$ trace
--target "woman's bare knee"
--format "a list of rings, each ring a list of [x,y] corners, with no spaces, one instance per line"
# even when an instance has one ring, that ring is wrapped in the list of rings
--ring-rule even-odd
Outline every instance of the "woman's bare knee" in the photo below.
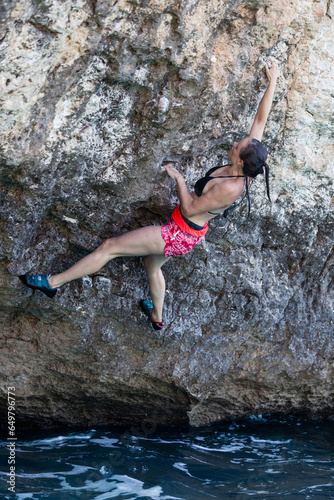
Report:
[[[108,238],[99,246],[100,250],[109,257],[113,257],[115,255],[117,246],[117,238]]]
[[[148,255],[143,258],[142,263],[143,267],[144,267],[147,274],[149,276],[153,274],[155,274],[160,270],[160,266],[157,266],[154,262],[154,257],[152,260],[152,256]]]
[[[146,272],[148,271],[149,263],[149,256],[145,256],[142,260],[142,264],[146,271]]]
[[[142,264],[146,271],[148,277],[161,273],[161,268],[164,263],[170,259],[163,256],[157,255],[148,255],[148,256],[143,257]]]

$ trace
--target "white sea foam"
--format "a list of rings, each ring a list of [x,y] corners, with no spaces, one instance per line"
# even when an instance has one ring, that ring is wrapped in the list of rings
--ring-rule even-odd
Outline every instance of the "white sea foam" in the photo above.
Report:
[[[292,440],[290,439],[281,441],[281,440],[276,441],[272,440],[263,439],[255,438],[252,436],[251,435],[251,440],[253,443],[257,443],[274,444],[284,444],[291,443]]]
[[[49,448],[53,448],[58,445],[65,446],[63,445],[71,446],[71,441],[85,440],[89,441],[95,432],[95,430],[91,430],[89,433],[75,434],[71,435],[63,436],[62,435],[50,438],[40,439],[35,440],[31,441],[23,441],[24,448],[34,448],[36,447],[44,449]],[[18,446],[22,445],[18,441]],[[77,444],[73,445],[77,447]]]
[[[268,469],[264,472],[266,473],[275,474],[280,474],[283,472],[281,471],[280,471],[272,469]]]
[[[95,443],[100,445],[101,447],[114,448],[115,448],[115,444],[120,442],[120,440],[118,439],[112,438],[108,438],[104,436],[100,438],[93,438],[89,441],[92,443]]]
[[[163,495],[163,491],[161,486],[155,486],[145,489],[143,482],[125,475],[115,475],[110,479],[102,479],[98,481],[85,481],[84,485],[80,487],[74,487],[68,484],[65,479],[61,482],[62,492],[67,491],[75,491],[79,492],[88,491],[101,494],[94,496],[94,500],[106,500],[122,496],[135,495],[132,499],[146,497],[152,500],[186,500],[184,498]]]
[[[180,462],[176,462],[178,463],[174,463],[173,466],[174,467],[177,469],[181,470],[181,471],[186,473],[188,476],[193,477],[189,472],[187,468],[187,464]]]
[[[320,464],[333,464],[334,467],[334,463],[333,460],[326,460],[308,459],[303,459],[301,460],[305,463]]]
[[[316,489],[327,487],[333,487],[334,485],[334,483],[326,483],[328,484],[324,484],[314,485],[306,487],[299,491],[299,493],[303,493],[307,491],[307,490],[311,490]]]
[[[111,476],[112,474],[112,473],[111,469],[110,469],[104,465],[100,468],[99,473],[100,471],[101,475],[107,476],[105,475]]]
[[[165,440],[161,438],[155,438],[153,437],[151,438],[140,436],[139,435],[138,440],[149,441],[156,443],[163,444],[168,444],[189,445],[190,443],[189,441],[179,440]]]
[[[73,466],[73,469],[69,471],[62,471],[52,472],[38,473],[34,472],[30,474],[28,473],[16,473],[16,477],[20,478],[39,479],[47,478],[49,479],[51,478],[58,479],[63,476],[73,476],[84,473],[93,468],[91,467],[71,464],[69,464]]]
[[[246,446],[242,443],[238,444],[234,444],[222,446],[218,448],[207,447],[195,444],[192,444],[191,447],[200,450],[212,452],[216,452],[227,453],[232,452],[239,451],[245,447]]]

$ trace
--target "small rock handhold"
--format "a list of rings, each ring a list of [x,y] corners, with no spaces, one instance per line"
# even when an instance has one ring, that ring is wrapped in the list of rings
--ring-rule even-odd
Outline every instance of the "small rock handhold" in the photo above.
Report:
[[[166,97],[161,97],[158,104],[160,109],[163,113],[167,112],[169,108],[170,102]]]

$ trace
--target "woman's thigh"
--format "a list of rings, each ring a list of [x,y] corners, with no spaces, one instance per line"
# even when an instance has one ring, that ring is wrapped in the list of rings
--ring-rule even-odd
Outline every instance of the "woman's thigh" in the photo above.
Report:
[[[156,255],[164,255],[165,243],[161,235],[161,226],[147,226],[124,234],[120,236],[106,240],[105,244],[109,247],[111,254],[116,257],[119,256],[133,256]]]

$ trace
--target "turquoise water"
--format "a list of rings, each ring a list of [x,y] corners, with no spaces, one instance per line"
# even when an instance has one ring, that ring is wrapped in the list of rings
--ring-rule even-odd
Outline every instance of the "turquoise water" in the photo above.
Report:
[[[255,417],[240,421],[202,428],[177,430],[150,433],[139,429],[121,433],[104,429],[56,434],[38,434],[16,441],[16,458],[15,493],[7,491],[8,469],[8,452],[6,440],[1,442],[0,492],[3,498],[12,500],[39,499],[69,500],[74,499],[91,500],[124,499],[157,500],[182,499],[189,500],[224,499],[255,499],[286,498],[294,500],[301,499],[334,499],[334,421],[309,421],[288,416],[284,417]]]

